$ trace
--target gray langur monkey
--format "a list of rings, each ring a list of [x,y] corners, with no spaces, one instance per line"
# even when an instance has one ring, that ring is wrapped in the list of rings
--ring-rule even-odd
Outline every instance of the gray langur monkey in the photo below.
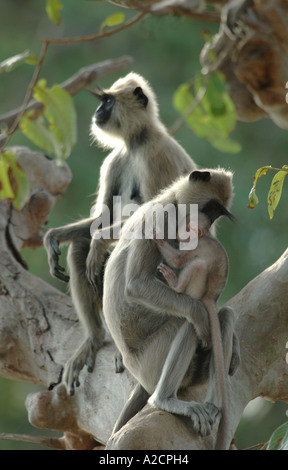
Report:
[[[51,275],[65,282],[69,282],[69,277],[59,262],[60,250],[58,245],[70,243],[67,260],[70,277],[70,287],[72,299],[79,318],[85,328],[85,339],[73,356],[69,359],[64,368],[63,380],[70,394],[75,393],[75,386],[79,386],[79,373],[86,364],[89,372],[93,370],[97,351],[103,344],[105,331],[101,319],[102,302],[101,283],[101,273],[106,259],[108,247],[115,241],[111,233],[111,238],[93,239],[93,231],[113,224],[113,196],[121,197],[122,208],[129,203],[140,205],[149,200],[178,177],[191,172],[196,166],[191,158],[169,133],[159,118],[157,101],[154,93],[146,80],[138,74],[131,73],[112,84],[111,88],[93,92],[101,102],[92,119],[91,132],[92,137],[99,145],[112,150],[101,166],[97,197],[90,217],[71,224],[49,230],[43,240],[47,252]],[[104,219],[104,213],[110,216]]]
[[[108,327],[118,349],[122,355],[125,366],[137,380],[138,384],[123,409],[115,425],[114,434],[145,405],[150,396],[157,397],[157,403],[170,412],[190,417],[195,430],[202,435],[210,434],[213,425],[220,415],[214,381],[215,380],[214,365],[211,359],[211,339],[208,314],[203,302],[184,293],[177,293],[157,276],[157,267],[163,258],[153,237],[140,239],[127,236],[132,229],[142,226],[145,215],[155,205],[183,205],[197,204],[200,212],[212,200],[228,211],[231,202],[233,190],[231,173],[221,169],[216,170],[194,171],[189,175],[180,178],[151,201],[145,204],[135,212],[125,224],[120,238],[107,263],[104,276],[103,313]],[[238,355],[237,344],[233,342],[234,326],[234,311],[227,307],[221,309],[218,315],[220,323],[225,364],[232,364],[234,357]],[[208,383],[207,397],[203,403],[181,401],[176,396],[177,391],[201,383]],[[162,383],[159,390],[159,379]]]
[[[209,231],[211,226],[218,217],[226,216],[233,220],[233,215],[216,200],[210,200],[198,215],[198,224],[193,224],[189,217],[184,222],[186,226],[187,233],[197,231],[198,237],[198,243],[196,249],[185,248],[185,243],[189,246],[190,237],[181,238],[181,227],[177,234],[177,239],[184,244],[181,250],[175,248],[167,241],[163,239],[157,239],[156,233],[154,239],[165,262],[158,265],[158,270],[164,277],[170,287],[178,293],[185,293],[196,299],[201,300],[209,313],[215,374],[215,387],[218,387],[218,401],[221,405],[221,419],[217,434],[215,449],[221,449],[225,448],[227,428],[227,406],[228,394],[227,373],[233,375],[239,365],[240,359],[238,354],[234,354],[229,363],[224,363],[223,349],[220,324],[218,316],[217,302],[226,284],[228,275],[228,259],[226,251],[222,245]],[[172,346],[156,388],[148,403],[169,411],[170,401],[176,399],[177,383],[174,390],[169,389],[167,394],[167,379],[171,366],[179,356],[177,345],[181,344],[187,334],[184,328],[179,334],[173,350]],[[237,337],[233,334],[234,352],[239,349]],[[189,323],[186,328],[193,328]]]

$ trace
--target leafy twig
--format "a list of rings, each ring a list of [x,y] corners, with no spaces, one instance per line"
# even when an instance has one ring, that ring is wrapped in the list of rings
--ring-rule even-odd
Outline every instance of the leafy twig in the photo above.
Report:
[[[133,61],[132,57],[124,56],[119,58],[111,60],[108,60],[87,66],[82,68],[77,72],[59,85],[73,96],[89,85],[92,82],[102,76],[122,69]],[[0,123],[6,123],[8,127],[12,125],[16,117],[21,112],[21,107],[4,114],[0,115]],[[26,111],[33,109],[43,109],[43,104],[33,99],[31,99],[26,107]],[[1,143],[1,135],[0,137],[0,145]]]
[[[50,44],[61,45],[81,43],[90,42],[117,34],[119,32],[130,27],[141,20],[141,19],[148,14],[145,12],[140,12],[130,20],[123,24],[112,29],[95,34],[81,37],[53,39],[46,39],[45,41],[48,45]]]
[[[285,177],[288,175],[288,166],[284,165],[281,169],[272,167],[273,166],[267,166],[259,168],[254,176],[254,182],[249,194],[249,201],[248,208],[253,209],[257,205],[259,205],[259,200],[256,194],[256,186],[258,181],[262,176],[266,175],[269,170],[275,171],[277,172],[272,181],[268,194],[267,198],[268,210],[270,220],[273,218],[275,210],[280,200],[282,192],[282,189]]]
[[[45,59],[48,48],[50,44],[54,44],[63,45],[81,43],[94,41],[100,39],[116,34],[121,31],[128,28],[142,19],[146,14],[145,12],[141,12],[125,23],[110,30],[101,32],[96,34],[82,37],[55,39],[48,38],[43,41],[40,57],[25,96],[23,104],[13,122],[6,132],[0,136],[0,150],[4,148],[12,135],[18,127],[21,118],[26,111],[31,98],[32,97],[33,89],[38,80],[43,63]]]
[[[205,86],[200,87],[195,97],[195,101],[189,106],[184,114],[178,118],[170,129],[169,132],[172,136],[173,135],[180,129],[187,119],[200,104],[206,93],[207,88],[207,84],[205,84]]]
[[[47,53],[48,45],[45,41],[42,45],[41,53],[30,83],[27,89],[23,104],[14,120],[14,121],[10,127],[7,131],[2,144],[0,140],[0,148],[6,146],[10,138],[17,128],[19,124],[21,118],[25,112],[28,104],[32,96],[33,89],[38,80],[43,63]]]
[[[65,442],[62,438],[57,438],[42,436],[38,436],[22,434],[11,434],[1,433],[0,436],[0,440],[9,440],[13,441],[24,442],[51,448],[55,449],[64,450],[66,449]]]

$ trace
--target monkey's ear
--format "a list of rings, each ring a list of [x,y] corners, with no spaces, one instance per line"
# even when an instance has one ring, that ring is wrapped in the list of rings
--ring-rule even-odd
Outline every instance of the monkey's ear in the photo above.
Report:
[[[231,213],[217,200],[213,199],[209,201],[208,201],[205,205],[201,210],[209,219],[212,225],[215,220],[221,216],[227,216],[231,221],[235,221],[236,220],[232,213]]]
[[[140,87],[136,87],[134,91],[135,92],[133,92],[137,99],[143,106],[145,108],[147,107],[148,101],[149,101],[147,97],[143,92],[142,88]]]
[[[211,178],[211,175],[209,171],[202,171],[194,170],[189,176],[189,181],[198,181],[209,182]]]

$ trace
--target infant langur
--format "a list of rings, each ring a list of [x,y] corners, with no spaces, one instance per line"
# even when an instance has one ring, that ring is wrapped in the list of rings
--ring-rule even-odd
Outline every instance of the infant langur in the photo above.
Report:
[[[178,293],[185,293],[198,300],[202,300],[206,308],[210,306],[211,302],[216,302],[220,295],[226,283],[228,271],[228,261],[226,251],[219,241],[211,235],[209,231],[214,220],[222,215],[226,215],[230,218],[234,217],[226,209],[215,201],[210,201],[198,215],[198,224],[192,221],[188,215],[184,222],[185,228],[180,226],[177,235],[177,239],[181,245],[181,249],[174,248],[167,240],[157,238],[155,233],[154,240],[168,266],[164,263],[160,263],[157,268],[163,275],[170,287]],[[190,242],[198,236],[198,244],[196,249],[189,249]],[[182,237],[186,234],[186,238]],[[174,270],[178,270],[176,274]]]
[[[162,262],[158,266],[158,271],[161,272],[168,284],[175,292],[188,294],[193,298],[202,301],[208,312],[210,321],[212,344],[216,378],[215,382],[218,387],[218,399],[221,403],[221,420],[218,432],[218,439],[216,443],[216,448],[222,448],[225,440],[227,392],[227,373],[233,374],[239,364],[239,356],[234,356],[229,364],[224,364],[223,346],[219,320],[217,314],[217,301],[226,284],[228,272],[228,259],[225,249],[221,244],[209,231],[213,222],[223,214],[233,220],[232,214],[216,201],[211,200],[198,215],[198,226],[188,216],[184,222],[185,227],[180,225],[177,234],[177,239],[182,249],[176,249],[169,242],[154,236],[155,241],[166,264]],[[166,380],[164,369],[156,389],[149,402],[160,408],[164,407],[161,397]],[[189,250],[189,244],[198,234],[198,244],[195,249]],[[175,349],[169,355],[181,353]]]

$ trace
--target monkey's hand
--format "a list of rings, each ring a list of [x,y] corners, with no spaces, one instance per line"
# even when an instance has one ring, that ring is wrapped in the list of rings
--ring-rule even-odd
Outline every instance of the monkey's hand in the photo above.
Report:
[[[78,387],[80,386],[79,376],[81,371],[86,364],[89,373],[93,371],[96,357],[97,347],[94,339],[89,337],[85,339],[73,356],[69,359],[65,365],[63,375],[63,381],[66,387],[67,391],[70,395],[74,395],[75,391],[75,386]]]
[[[50,229],[46,234],[44,238],[43,243],[48,255],[48,261],[50,269],[50,274],[55,277],[66,283],[70,280],[69,276],[65,274],[65,268],[59,265],[59,256],[62,254],[59,248],[59,244],[56,237],[54,229]]]
[[[86,261],[86,275],[89,282],[96,292],[98,290],[97,286],[99,283],[99,279],[101,272],[103,261],[101,256],[99,256],[98,249],[98,242],[97,244],[95,240],[92,240],[90,247],[90,248]]]
[[[157,267],[157,271],[158,271],[163,275],[167,282],[170,287],[177,292],[181,292],[177,289],[177,277],[173,271],[167,266],[163,263],[160,263]]]

